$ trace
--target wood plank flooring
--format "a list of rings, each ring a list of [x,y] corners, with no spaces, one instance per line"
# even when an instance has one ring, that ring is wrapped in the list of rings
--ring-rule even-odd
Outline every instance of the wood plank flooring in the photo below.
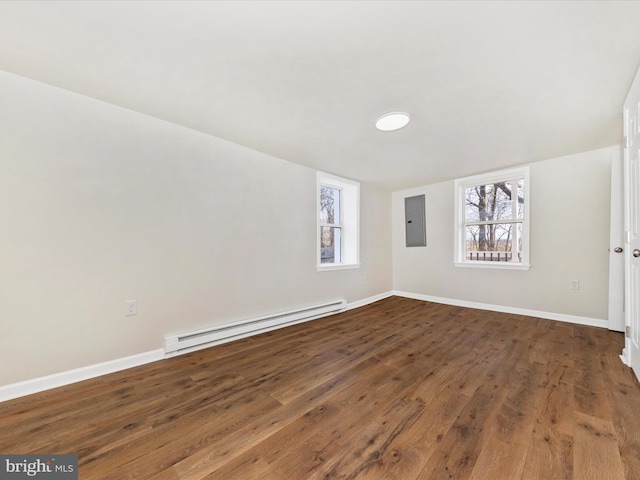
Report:
[[[554,479],[597,480],[640,479],[640,387],[632,373],[618,358],[624,343],[622,334],[596,328],[393,297],[363,308],[4,403],[0,403],[0,453],[78,453],[80,479],[232,479],[253,480],[362,479],[549,480]]]

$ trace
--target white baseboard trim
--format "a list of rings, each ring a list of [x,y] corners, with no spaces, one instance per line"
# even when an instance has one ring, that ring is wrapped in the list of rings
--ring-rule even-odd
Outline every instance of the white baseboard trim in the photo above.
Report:
[[[108,374],[164,359],[164,349],[158,349],[139,354],[51,375],[8,385],[0,386],[0,402],[9,400]],[[609,327],[606,320],[503,306],[412,293],[393,290],[363,299],[348,303],[344,311],[361,307],[392,296],[397,296],[450,305],[515,314],[604,328]]]
[[[80,368],[3,386],[0,386],[0,402],[9,400],[89,379],[160,360],[164,359],[164,349],[160,349],[151,351]]]
[[[623,348],[620,358],[624,365],[631,367],[628,356],[628,353],[627,348]]]
[[[420,294],[411,293],[402,291],[392,291],[393,295],[420,300],[456,306],[514,314],[578,324],[603,328],[608,328],[608,322],[607,320],[542,311],[482,303]]]
[[[4,386],[0,386],[0,402],[17,398],[55,388],[93,378],[164,359],[165,357],[164,349],[159,349],[131,356],[54,374]],[[393,292],[390,291],[346,304],[344,311],[360,307],[392,296]]]
[[[389,291],[360,300],[353,302],[348,303],[345,307],[345,311],[361,307],[375,302],[381,300],[388,298],[394,295],[394,291]]]

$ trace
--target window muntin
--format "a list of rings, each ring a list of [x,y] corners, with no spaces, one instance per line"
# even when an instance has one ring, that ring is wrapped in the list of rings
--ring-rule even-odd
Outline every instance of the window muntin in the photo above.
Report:
[[[459,266],[479,266],[499,268],[528,268],[528,192],[528,167],[510,170],[456,180],[456,254],[455,263]]]

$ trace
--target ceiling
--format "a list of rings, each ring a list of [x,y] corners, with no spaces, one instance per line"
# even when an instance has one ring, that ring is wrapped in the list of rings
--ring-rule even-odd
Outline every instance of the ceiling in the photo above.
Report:
[[[246,2],[48,1],[0,1],[0,69],[8,71],[210,134],[293,162],[394,190],[433,183],[475,173],[620,144],[622,134],[621,108],[640,61],[640,2],[540,2],[266,1]],[[384,112],[399,110],[409,112],[413,122],[397,133],[375,131],[374,120]]]

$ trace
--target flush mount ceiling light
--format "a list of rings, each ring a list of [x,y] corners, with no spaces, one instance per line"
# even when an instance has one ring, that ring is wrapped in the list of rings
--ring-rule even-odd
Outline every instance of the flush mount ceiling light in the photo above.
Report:
[[[398,130],[404,127],[409,123],[410,119],[409,115],[404,112],[391,112],[383,115],[379,117],[376,121],[375,125],[376,129],[380,131],[387,132]]]

